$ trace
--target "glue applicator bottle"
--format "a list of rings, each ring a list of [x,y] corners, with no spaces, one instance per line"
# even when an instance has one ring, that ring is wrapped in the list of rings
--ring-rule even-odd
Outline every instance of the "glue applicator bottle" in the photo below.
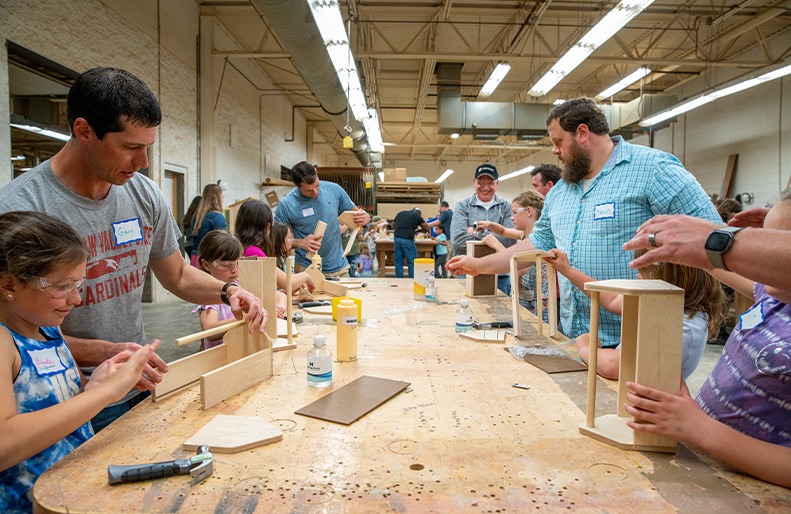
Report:
[[[337,309],[337,357],[339,361],[357,361],[358,308],[357,305],[352,299],[344,298],[339,303]]]
[[[322,335],[316,335],[313,342],[314,346],[307,354],[307,381],[309,386],[317,388],[324,388],[329,387],[332,383],[332,354],[330,350],[326,348],[326,338]]]

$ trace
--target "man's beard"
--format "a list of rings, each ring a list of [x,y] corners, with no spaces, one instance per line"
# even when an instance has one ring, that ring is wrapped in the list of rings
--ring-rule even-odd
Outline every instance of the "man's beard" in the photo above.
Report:
[[[590,154],[583,149],[575,140],[570,147],[569,157],[565,163],[561,175],[562,179],[568,183],[577,183],[585,177],[589,173],[592,160]]]

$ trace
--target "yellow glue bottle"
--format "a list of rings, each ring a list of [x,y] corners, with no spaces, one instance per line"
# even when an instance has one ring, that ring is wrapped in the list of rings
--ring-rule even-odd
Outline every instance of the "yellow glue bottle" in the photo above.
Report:
[[[338,361],[348,361],[357,361],[358,306],[352,299],[342,299],[338,305],[337,310],[337,350],[336,352]]]

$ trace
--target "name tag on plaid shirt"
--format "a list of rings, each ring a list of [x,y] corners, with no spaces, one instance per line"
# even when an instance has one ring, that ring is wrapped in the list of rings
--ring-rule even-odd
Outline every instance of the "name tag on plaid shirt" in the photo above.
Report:
[[[599,204],[594,207],[594,220],[607,219],[615,218],[615,206],[614,202],[609,202],[607,203]]]

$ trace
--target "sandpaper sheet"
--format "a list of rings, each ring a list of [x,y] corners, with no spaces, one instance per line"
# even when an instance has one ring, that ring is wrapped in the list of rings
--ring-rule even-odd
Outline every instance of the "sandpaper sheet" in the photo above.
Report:
[[[326,395],[320,399],[300,409],[294,413],[346,425],[351,424],[390,399],[408,387],[411,383],[367,376],[363,376]]]
[[[536,367],[549,374],[556,373],[579,371],[587,371],[587,366],[571,358],[567,357],[551,355],[533,354],[526,354],[523,359],[528,363]]]

